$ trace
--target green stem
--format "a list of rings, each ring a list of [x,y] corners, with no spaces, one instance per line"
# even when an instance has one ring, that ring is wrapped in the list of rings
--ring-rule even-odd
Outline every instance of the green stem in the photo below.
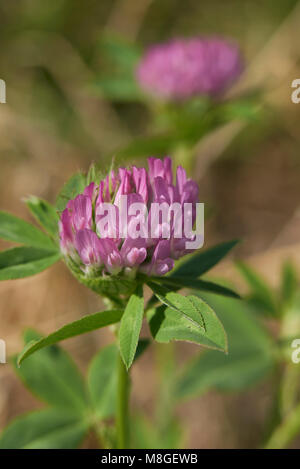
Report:
[[[286,347],[283,348],[282,352],[282,356],[286,364],[283,375],[280,392],[281,394],[281,412],[283,421],[287,415],[288,416],[290,411],[296,406],[299,389],[299,384],[300,370],[298,365],[293,363],[291,356],[292,351],[290,338],[294,333],[294,332],[300,329],[300,322],[298,308],[291,307],[290,309],[282,312],[283,320],[282,322],[280,335],[283,340],[287,339]]]
[[[110,449],[113,447],[112,444],[112,440],[109,436],[107,429],[103,423],[101,422],[97,422],[94,426],[95,435],[97,436],[99,443],[101,449]]]
[[[277,425],[273,430],[266,444],[265,448],[285,448],[300,432],[300,403],[297,404],[297,398],[299,390],[299,369],[298,365],[292,363],[291,358],[291,348],[281,351],[281,358],[284,362],[285,366],[279,382],[277,396]],[[300,325],[298,311],[292,308],[282,314],[283,318],[281,326],[280,338],[283,342],[291,336],[295,330],[299,330]]]
[[[116,428],[117,430],[117,449],[128,449],[130,444],[129,413],[129,405],[130,383],[129,375],[123,362],[121,355],[119,355],[118,367],[117,402]]]
[[[159,394],[157,399],[156,412],[156,419],[157,425],[163,435],[163,433],[170,424],[174,416],[173,414],[174,408],[174,401],[172,392],[174,388],[174,377],[176,365],[175,364],[175,347],[173,342],[166,344],[156,343],[156,355],[157,367],[159,374]]]
[[[281,449],[286,448],[291,441],[300,433],[300,403],[298,406],[294,408],[283,422],[276,429],[271,436],[265,447],[267,449]]]
[[[172,156],[174,160],[175,164],[175,166],[180,165],[184,162],[184,166],[187,172],[187,174],[191,175],[192,174],[194,170],[195,160],[195,155],[193,150],[194,149],[189,146],[183,144],[179,144],[176,148],[174,148]]]
[[[274,371],[272,382],[271,380],[273,392],[272,393],[272,404],[270,410],[270,414],[267,419],[266,426],[263,437],[263,443],[262,445],[263,447],[270,438],[274,431],[281,422],[282,421],[281,408],[281,390],[282,370],[278,365]]]
[[[281,413],[284,418],[294,408],[297,403],[297,399],[299,391],[299,384],[300,370],[298,365],[293,363],[287,364],[285,369],[281,387],[281,391],[280,398],[281,398],[280,405]]]

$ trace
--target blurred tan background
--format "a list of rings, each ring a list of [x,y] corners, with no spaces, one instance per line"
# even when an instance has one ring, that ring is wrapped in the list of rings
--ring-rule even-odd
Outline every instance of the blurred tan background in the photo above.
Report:
[[[187,0],[183,3],[179,0],[59,0],[55,2],[32,0],[0,0],[0,77],[7,82],[7,104],[0,104],[0,208],[30,220],[21,198],[32,193],[53,202],[60,187],[76,169],[87,169],[92,161],[100,162],[105,170],[110,162],[109,155],[137,135],[142,135],[148,124],[149,116],[141,104],[117,102],[113,104],[91,93],[89,85],[101,70],[102,58],[98,45],[102,32],[115,32],[143,46],[179,35],[220,34],[237,40],[245,57],[246,72],[232,94],[258,88],[262,90],[262,116],[249,123],[237,120],[218,130],[197,145],[197,176],[200,186],[200,199],[212,209],[206,225],[206,245],[236,237],[242,238],[243,242],[233,255],[248,259],[276,286],[282,259],[291,258],[297,267],[300,263],[299,244],[300,216],[300,106],[291,102],[291,80],[300,77],[300,6],[296,0]],[[102,309],[101,301],[74,280],[61,262],[35,278],[0,283],[0,337],[6,341],[9,357],[22,349],[22,330],[29,325],[45,333],[81,316]],[[263,421],[270,404],[271,390],[269,384],[261,384],[257,389],[234,395],[209,394],[185,405],[179,412],[187,429],[186,446],[195,448],[254,447],[258,444]],[[5,425],[13,416],[41,405],[24,389],[8,364],[0,366],[0,427]],[[153,350],[149,349],[133,370],[133,406],[150,414],[157,385],[153,362]],[[71,352],[83,371],[88,359],[104,344],[112,340],[108,332],[96,332],[65,342],[64,347]],[[230,261],[225,261],[216,270],[216,274],[236,281],[237,286],[243,287]],[[196,346],[180,344],[177,348],[178,359],[183,360],[195,353]],[[0,248],[6,248],[9,244],[1,241]],[[93,439],[85,444],[93,448]]]

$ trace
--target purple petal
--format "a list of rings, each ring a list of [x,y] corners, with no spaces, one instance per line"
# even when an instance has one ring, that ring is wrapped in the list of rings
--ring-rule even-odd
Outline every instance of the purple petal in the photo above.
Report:
[[[183,166],[179,166],[177,167],[176,176],[176,186],[178,190],[179,194],[182,194],[184,186],[187,180],[186,171],[181,167]]]
[[[172,166],[172,162],[171,158],[167,157],[165,157],[163,161],[164,169],[164,176],[168,184],[172,184],[173,179]]]
[[[60,246],[62,251],[65,255],[69,254],[70,251],[72,251],[74,240],[74,235],[72,229],[72,223],[71,216],[68,209],[66,208],[62,213],[61,218],[59,221]]]
[[[197,183],[196,182],[192,180],[188,180],[184,185],[183,190],[181,194],[181,203],[195,203],[198,201],[199,197],[199,187]]]
[[[101,257],[103,261],[107,271],[112,274],[117,274],[122,269],[123,265],[121,256],[114,241],[107,238],[105,239],[100,239],[100,249]]]
[[[141,195],[144,202],[147,203],[148,199],[149,185],[148,178],[148,174],[145,168],[138,168],[134,166],[133,166],[132,170],[133,180],[135,185],[136,191],[137,194]]]
[[[95,183],[93,182],[91,182],[84,190],[83,195],[86,196],[91,199],[92,204],[95,200],[97,195],[97,187]]]
[[[166,157],[162,160],[158,158],[149,157],[148,160],[149,172],[149,176],[151,183],[153,183],[156,177],[160,177],[164,179],[165,179],[167,184],[171,184],[172,182],[173,177],[172,170],[172,160],[168,157]]]
[[[151,262],[147,269],[147,273],[150,275],[160,275],[158,276],[164,275],[168,272],[173,269],[174,265],[174,260],[169,256],[171,255],[170,242],[169,240],[162,240],[158,242],[158,243],[154,251]]]
[[[89,197],[79,194],[74,200],[73,223],[76,230],[90,229],[92,225],[92,205],[91,200]]]
[[[149,173],[149,177],[151,182],[152,183],[156,177],[163,177],[164,175],[164,169],[162,160],[155,158],[152,157],[148,158]]]
[[[158,243],[153,254],[153,261],[155,262],[158,260],[164,259],[170,257],[170,241],[168,240],[162,240],[158,242]]]
[[[131,193],[132,191],[132,183],[131,172],[128,170],[124,168],[120,168],[119,170],[120,184],[119,188],[116,194],[114,203],[117,205],[119,204],[119,200],[121,195],[126,195]]]
[[[168,258],[159,261],[155,264],[154,271],[157,276],[161,276],[164,275],[173,269],[174,265],[174,260],[170,258]]]
[[[93,265],[100,266],[102,262],[101,260],[100,247],[100,241],[96,234],[92,231],[88,229],[83,229],[76,232],[75,245],[77,250],[80,257],[82,261],[85,265]]]
[[[154,200],[155,202],[160,203],[166,202],[170,205],[169,189],[168,185],[166,181],[163,177],[155,177],[154,182]]]
[[[136,266],[142,263],[146,259],[147,253],[146,247],[146,243],[145,239],[141,238],[133,239],[127,238],[124,242],[120,251],[122,256],[124,265],[127,267],[131,267]]]

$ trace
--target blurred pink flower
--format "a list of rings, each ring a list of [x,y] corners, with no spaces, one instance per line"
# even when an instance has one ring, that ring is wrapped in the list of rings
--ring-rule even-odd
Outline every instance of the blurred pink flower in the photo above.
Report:
[[[222,38],[210,38],[200,37],[188,39],[176,39],[165,43],[154,45],[145,53],[137,67],[136,76],[141,88],[150,93],[166,99],[182,100],[198,95],[216,96],[221,94],[238,79],[243,69],[242,62],[238,47],[234,44]]]

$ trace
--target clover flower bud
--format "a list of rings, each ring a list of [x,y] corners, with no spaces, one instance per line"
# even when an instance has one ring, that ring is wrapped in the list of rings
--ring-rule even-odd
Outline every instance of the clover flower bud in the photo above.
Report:
[[[173,182],[172,161],[167,157],[162,160],[149,157],[149,172],[144,168],[120,168],[118,172],[111,172],[97,184],[93,182],[86,187],[83,192],[68,202],[66,208],[61,214],[59,223],[60,243],[61,250],[66,259],[71,258],[70,267],[75,266],[85,276],[89,278],[119,277],[133,276],[141,272],[148,275],[164,275],[174,268],[174,260],[190,252],[184,247],[187,240],[194,240],[192,235],[189,239],[184,232],[184,216],[176,218],[175,213],[168,210],[172,205],[180,211],[188,203],[188,216],[192,225],[195,221],[196,205],[198,198],[198,185],[192,179],[188,179],[185,170],[179,166],[176,172],[176,183]],[[166,204],[168,217],[161,221],[159,209]]]

